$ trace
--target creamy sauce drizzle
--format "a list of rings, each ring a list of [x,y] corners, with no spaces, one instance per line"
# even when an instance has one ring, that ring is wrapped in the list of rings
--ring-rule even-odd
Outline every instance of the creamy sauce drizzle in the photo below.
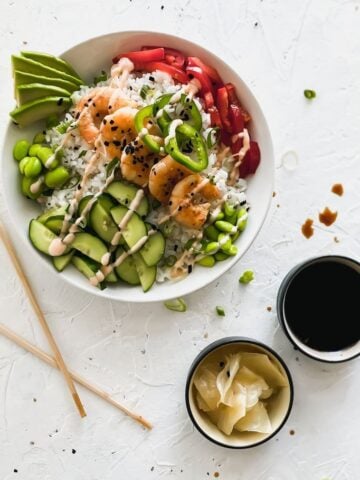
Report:
[[[165,137],[164,144],[167,145],[172,138],[175,138],[176,132],[176,128],[184,123],[183,122],[181,119],[176,119],[172,121],[169,128],[169,132],[167,136]]]
[[[238,156],[238,160],[234,164],[230,176],[229,185],[234,185],[239,178],[240,173],[239,168],[244,158],[250,147],[250,137],[247,129],[245,127],[242,133],[237,134],[233,137],[233,141],[236,141],[239,137],[243,139],[243,144],[239,151],[233,155],[234,159]],[[235,140],[234,139],[235,136]]]
[[[31,184],[30,187],[30,192],[35,195],[36,194],[39,192],[44,182],[44,176],[40,176],[37,181]]]

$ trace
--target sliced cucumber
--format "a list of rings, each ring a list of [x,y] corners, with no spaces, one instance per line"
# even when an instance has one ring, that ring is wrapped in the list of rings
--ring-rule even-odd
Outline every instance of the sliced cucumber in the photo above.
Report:
[[[98,201],[102,207],[106,210],[106,212],[110,213],[111,208],[112,208],[117,205],[113,198],[109,195],[105,193],[100,196],[99,195]]]
[[[145,224],[141,219],[137,213],[133,212],[131,217],[126,226],[122,231],[124,239],[129,248],[133,247],[141,238],[147,235],[147,232]],[[112,208],[110,212],[116,224],[118,225],[129,210],[125,207],[121,205]]]
[[[80,272],[88,279],[92,278],[98,270],[98,265],[89,258],[82,257],[77,255],[74,255],[71,260],[71,262],[79,272]],[[102,287],[100,283],[96,286],[101,289]]]
[[[114,283],[118,282],[118,278],[113,270],[112,272],[107,275],[105,279],[105,281],[110,283]]]
[[[62,228],[64,217],[65,216],[59,215],[57,216],[53,216],[47,219],[44,225],[54,233],[57,235],[60,234]]]
[[[135,265],[140,281],[142,287],[144,292],[147,292],[152,286],[156,280],[156,276],[157,270],[156,266],[148,266],[144,261],[141,255],[136,252],[133,256]]]
[[[72,259],[72,257],[74,253],[75,252],[71,251],[69,253],[57,257],[53,257],[52,259],[54,266],[55,267],[57,271],[61,272],[68,266]]]
[[[138,276],[137,270],[135,266],[134,260],[132,256],[128,256],[115,270],[120,279],[132,285],[139,285],[140,283],[139,274]],[[124,251],[123,247],[118,247],[116,252],[116,256],[119,257]]]
[[[52,232],[52,231],[37,220],[31,220],[29,227],[29,237],[31,242],[37,250],[49,256],[49,248],[52,241],[58,237]],[[67,247],[67,252],[69,249]]]
[[[100,203],[98,200],[91,209],[89,218],[91,227],[100,238],[108,243],[110,243],[116,233],[119,231],[116,224],[110,214],[106,210]]]
[[[77,233],[76,232],[74,240],[71,245],[71,247],[79,251],[84,255],[90,258],[96,262],[101,263],[102,258],[108,251],[106,246],[103,241],[93,235],[85,232]]]
[[[159,263],[164,254],[165,248],[165,240],[161,232],[156,232],[155,234],[151,235],[145,244],[139,252],[145,262],[149,266],[153,266]]]
[[[106,191],[109,194],[114,198],[121,204],[128,207],[133,199],[135,198],[136,194],[139,189],[135,185],[129,184],[123,182],[117,181],[110,184]],[[147,198],[143,197],[136,211],[140,216],[145,216],[148,214],[149,206]]]
[[[56,216],[64,216],[65,215],[67,210],[67,206],[62,206],[64,207],[56,207],[46,211],[38,217],[37,216],[37,221],[38,221],[43,224],[50,218]]]

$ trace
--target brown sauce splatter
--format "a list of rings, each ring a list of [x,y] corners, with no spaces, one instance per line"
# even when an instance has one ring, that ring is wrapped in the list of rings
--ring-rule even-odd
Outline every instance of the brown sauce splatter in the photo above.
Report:
[[[338,237],[336,236],[334,236],[334,241],[335,243],[339,243],[340,241]]]
[[[313,221],[312,219],[308,218],[304,223],[301,228],[302,233],[308,240],[314,234]]]
[[[337,212],[333,212],[327,207],[325,207],[323,211],[319,213],[319,221],[325,225],[327,226],[331,226],[335,221],[337,217]]]
[[[217,478],[220,476],[219,472],[214,472],[214,477]]]
[[[295,429],[294,431],[293,429],[289,431],[290,435],[294,435],[295,433]]]
[[[268,306],[267,309],[267,311],[271,312],[272,311],[272,307],[270,306]]]
[[[333,185],[331,190],[332,192],[333,193],[339,196],[342,196],[344,192],[344,189],[342,184],[341,183],[337,183]]]

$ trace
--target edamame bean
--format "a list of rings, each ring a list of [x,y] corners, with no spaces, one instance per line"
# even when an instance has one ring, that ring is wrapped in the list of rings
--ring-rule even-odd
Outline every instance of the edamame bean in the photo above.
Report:
[[[60,162],[63,158],[65,153],[63,149],[61,148],[59,149],[55,152],[55,159]]]
[[[239,237],[241,232],[238,231],[235,235],[232,236],[232,241],[233,243],[236,242],[236,241]]]
[[[19,168],[19,170],[22,175],[24,174],[24,170],[25,166],[28,162],[31,157],[27,156],[25,157],[20,161],[18,166]]]
[[[30,146],[29,153],[28,151],[29,156],[37,156],[39,149],[43,148],[41,144],[34,144]]]
[[[223,212],[219,212],[215,219],[217,221],[222,220],[224,217],[225,216]]]
[[[220,220],[215,222],[215,227],[219,229],[221,231],[227,233],[231,233],[235,234],[237,230],[236,226],[235,226],[228,222]]]
[[[29,178],[24,176],[21,179],[21,190],[24,196],[33,200],[39,197],[41,193],[42,189],[40,188],[38,192],[34,193],[31,192],[31,185],[37,181],[33,178]]]
[[[46,121],[46,128],[52,128],[59,124],[59,119],[57,115],[55,114],[53,114],[48,117]]]
[[[236,225],[237,223],[237,218],[238,220],[237,213],[235,210],[234,213],[230,216],[225,215],[225,220],[233,225]]]
[[[237,227],[240,232],[244,231],[246,227],[247,223],[247,212],[245,208],[241,208],[238,212],[237,215],[238,219],[237,220]],[[245,218],[242,220],[240,219]]]
[[[223,208],[223,210],[225,214],[225,216],[230,217],[232,217],[235,212],[235,208],[227,202],[225,202]]]
[[[210,268],[214,266],[215,264],[215,259],[213,256],[209,255],[210,256],[206,256],[195,262],[199,265]]]
[[[47,172],[45,176],[45,184],[50,188],[60,188],[67,182],[70,177],[70,173],[69,172],[65,167],[61,166],[60,166],[51,171]]]
[[[222,233],[220,233],[218,241],[219,239],[220,248],[223,252],[227,253],[230,248],[231,248],[232,244],[231,238],[230,238],[228,234]]]
[[[238,251],[238,248],[234,245],[230,245],[232,246],[228,249],[226,253],[231,256],[233,256],[237,255]]]
[[[225,253],[221,251],[217,252],[214,256],[216,261],[222,261],[226,260],[229,256]]]
[[[15,160],[20,161],[25,157],[27,156],[30,147],[30,143],[26,140],[20,140],[15,143],[13,150],[13,156]]]
[[[217,242],[214,241],[207,244],[204,249],[204,253],[211,254],[216,253],[219,249],[220,246],[218,242]]]
[[[209,226],[205,228],[204,232],[207,237],[211,240],[213,241],[217,241],[219,235],[219,231],[212,225],[209,225]]]
[[[46,139],[45,134],[43,132],[39,132],[34,136],[33,140],[33,144],[40,144],[45,143]]]
[[[52,170],[58,167],[59,163],[57,159],[56,159],[52,150],[50,147],[43,147],[41,146],[37,151],[37,156],[41,161],[44,166],[50,170]],[[46,165],[48,161],[51,156],[54,156],[53,160],[52,160],[50,165]]]
[[[23,172],[26,178],[34,178],[39,176],[41,172],[42,168],[42,165],[40,161],[37,157],[24,157],[28,159],[23,168]]]

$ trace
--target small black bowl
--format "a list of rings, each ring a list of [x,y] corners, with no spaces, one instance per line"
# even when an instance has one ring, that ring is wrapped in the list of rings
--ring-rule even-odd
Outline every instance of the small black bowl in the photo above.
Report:
[[[310,259],[301,263],[290,270],[283,280],[278,291],[277,300],[277,314],[279,322],[288,338],[296,348],[309,357],[318,361],[329,363],[338,363],[348,361],[357,357],[360,355],[360,340],[350,346],[339,350],[328,351],[315,349],[306,344],[294,334],[289,325],[285,311],[285,302],[288,291],[297,275],[309,267],[321,262],[328,262],[345,265],[360,273],[360,263],[357,261],[348,257],[335,255],[328,255]],[[334,278],[334,282],[339,282],[341,279]],[[339,327],[341,330],[341,319],[339,319]],[[326,336],[326,327],[323,334]],[[360,291],[356,294],[360,295]]]
[[[187,410],[191,420],[198,431],[206,438],[217,445],[228,448],[237,449],[244,449],[254,447],[262,444],[276,435],[286,422],[290,414],[292,408],[294,393],[294,389],[291,375],[284,361],[276,352],[266,345],[256,340],[244,337],[233,336],[220,339],[210,344],[197,355],[189,370],[185,390],[185,398]],[[217,350],[228,349],[230,354],[236,351],[236,344],[244,351],[250,352],[267,354],[271,361],[275,363],[288,381],[288,387],[283,387],[278,399],[278,405],[274,410],[273,418],[271,418],[274,428],[272,432],[268,434],[253,432],[245,432],[233,433],[228,436],[221,432],[210,420],[207,415],[198,408],[194,395],[193,379],[197,369],[204,359],[210,354]]]

